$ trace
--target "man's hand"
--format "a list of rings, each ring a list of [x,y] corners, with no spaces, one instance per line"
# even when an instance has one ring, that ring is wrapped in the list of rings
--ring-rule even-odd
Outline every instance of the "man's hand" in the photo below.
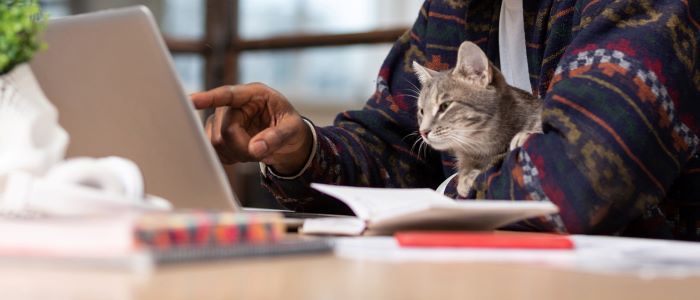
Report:
[[[273,168],[275,172],[281,175],[292,175],[300,171],[310,154],[313,140],[310,130],[301,117],[284,96],[275,90],[263,84],[257,83],[219,87],[205,92],[195,93],[190,96],[196,109],[215,108],[215,113],[206,120],[205,131],[215,149],[222,163],[231,164],[238,162],[261,161]]]

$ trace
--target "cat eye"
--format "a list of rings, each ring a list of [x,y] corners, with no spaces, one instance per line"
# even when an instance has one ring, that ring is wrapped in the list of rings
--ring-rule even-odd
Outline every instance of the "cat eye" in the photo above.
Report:
[[[420,108],[419,113],[421,115],[423,115],[423,110],[424,109]]]
[[[445,102],[441,104],[440,105],[438,108],[438,112],[444,112],[449,106],[451,102]]]

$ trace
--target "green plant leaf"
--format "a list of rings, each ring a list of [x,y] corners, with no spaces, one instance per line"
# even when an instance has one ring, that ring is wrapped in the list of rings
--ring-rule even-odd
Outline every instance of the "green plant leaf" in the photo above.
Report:
[[[47,15],[41,12],[41,9],[36,0],[5,0],[6,3],[0,6],[0,75],[11,71],[15,66],[30,60],[37,51],[45,47],[38,37],[46,25]]]

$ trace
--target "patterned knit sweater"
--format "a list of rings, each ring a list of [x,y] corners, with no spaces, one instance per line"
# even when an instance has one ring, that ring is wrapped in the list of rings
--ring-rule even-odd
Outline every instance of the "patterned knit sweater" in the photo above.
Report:
[[[700,192],[700,157],[696,154],[700,122],[700,2],[685,0],[543,0],[524,1],[526,42],[530,79],[534,93],[544,101],[543,122],[544,133],[531,136],[522,147],[509,152],[477,178],[468,199],[511,199],[515,201],[551,201],[561,209],[559,214],[513,224],[513,229],[699,240]],[[414,60],[432,69],[443,70],[454,66],[458,47],[463,40],[474,41],[498,65],[498,21],[501,4],[499,0],[434,0],[425,2],[413,27],[397,41],[380,69],[376,91],[361,110],[345,112],[337,116],[333,127],[315,128],[318,140],[310,167],[299,178],[283,179],[267,172],[262,181],[283,205],[295,210],[350,213],[347,207],[309,189],[310,182],[379,187],[436,187],[456,170],[454,157],[434,151],[419,154],[413,146],[417,137],[415,87],[419,84],[410,67]]]

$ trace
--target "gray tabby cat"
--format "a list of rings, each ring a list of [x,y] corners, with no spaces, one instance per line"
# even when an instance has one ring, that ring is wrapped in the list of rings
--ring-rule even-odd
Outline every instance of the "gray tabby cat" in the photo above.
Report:
[[[508,85],[499,70],[489,62],[484,52],[475,43],[465,42],[460,45],[456,67],[440,73],[422,66],[414,61],[413,68],[422,86],[418,99],[417,117],[419,124],[419,131],[424,141],[434,149],[451,152],[457,157],[459,179],[457,189],[460,196],[465,197],[478,174],[485,168],[499,155],[521,146],[530,134],[541,132],[541,119],[542,101],[526,92]]]

